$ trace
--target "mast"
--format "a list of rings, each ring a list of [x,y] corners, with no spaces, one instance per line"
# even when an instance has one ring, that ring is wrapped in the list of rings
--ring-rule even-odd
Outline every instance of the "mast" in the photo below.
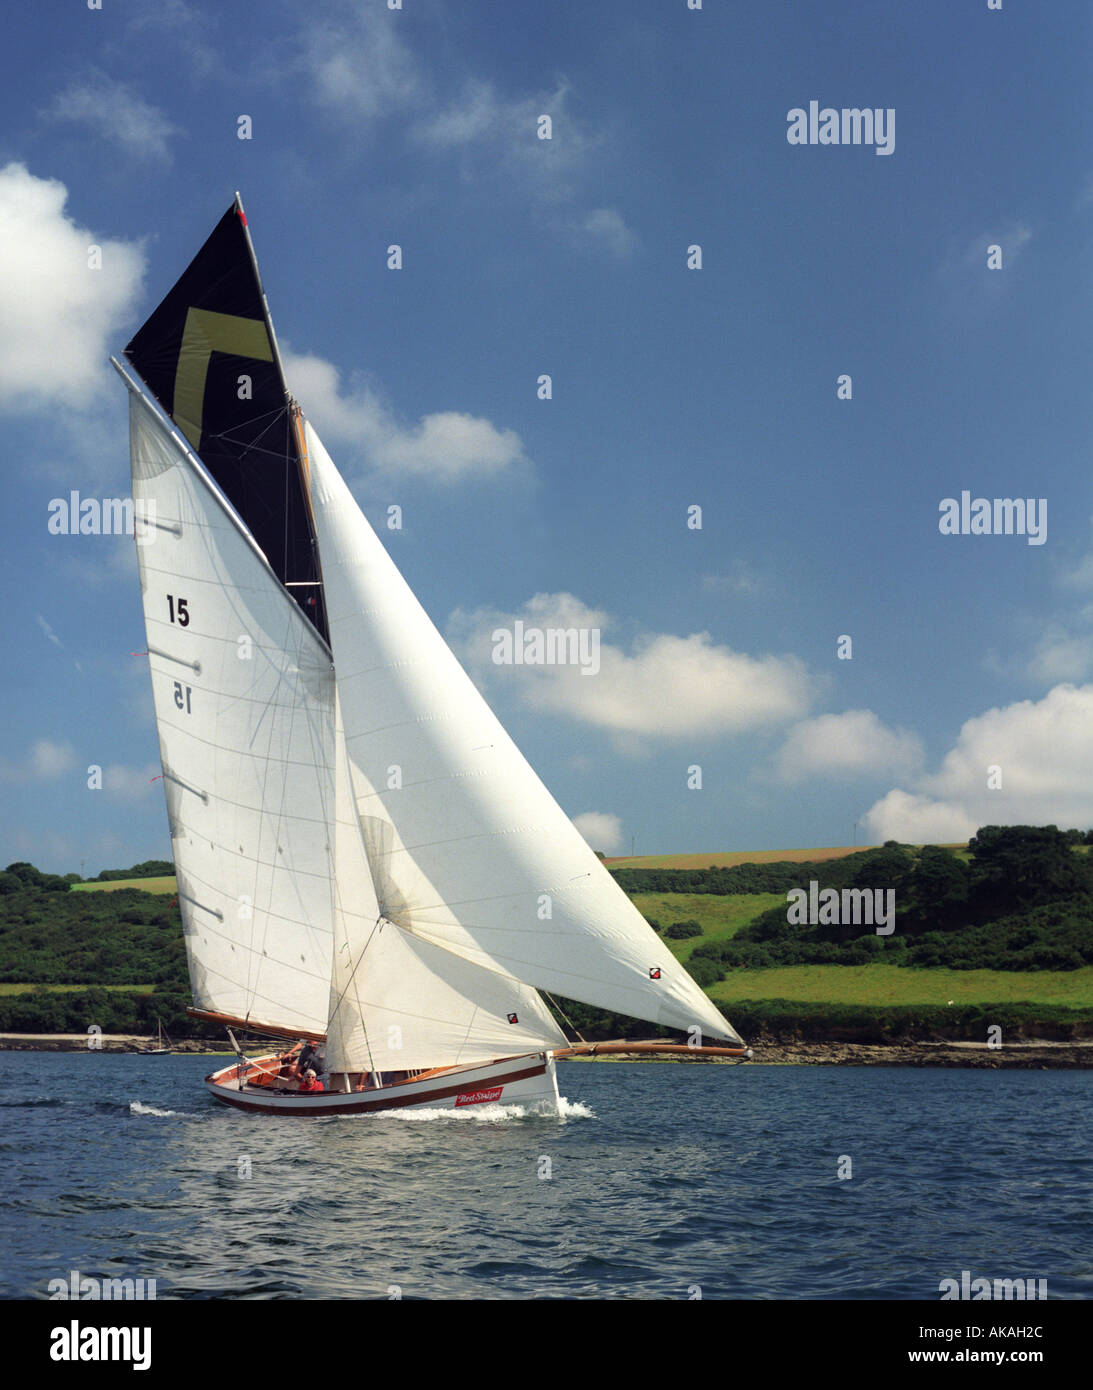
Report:
[[[234,206],[242,228],[245,242],[258,291],[261,297],[261,302],[274,362],[285,390],[286,403],[291,402],[282,360],[280,354],[267,296],[264,289],[249,227],[249,223],[244,210],[240,194],[237,189],[234,196]]]

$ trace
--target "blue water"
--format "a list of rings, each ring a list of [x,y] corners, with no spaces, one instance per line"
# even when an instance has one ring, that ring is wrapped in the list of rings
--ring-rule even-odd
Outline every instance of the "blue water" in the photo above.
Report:
[[[0,1077],[0,1296],[46,1297],[50,1279],[81,1276],[154,1278],[161,1298],[300,1297],[409,1298],[689,1298],[789,1298],[936,1299],[942,1278],[971,1276],[1045,1278],[1049,1297],[1093,1297],[1093,1160],[1088,1142],[1093,1079],[1088,1072],[560,1063],[558,1081],[571,1106],[565,1120],[492,1112],[292,1120],[242,1114],[217,1104],[199,1082],[219,1059],[9,1052]],[[852,1179],[835,1176],[841,1154],[853,1162]]]

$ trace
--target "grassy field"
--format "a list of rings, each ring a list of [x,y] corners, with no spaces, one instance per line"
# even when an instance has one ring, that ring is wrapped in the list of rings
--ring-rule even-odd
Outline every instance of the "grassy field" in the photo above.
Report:
[[[695,920],[703,927],[703,936],[679,940],[663,938],[677,958],[685,962],[689,960],[695,946],[706,940],[728,938],[769,908],[785,902],[785,894],[774,893],[719,896],[704,894],[674,894],[635,894],[632,900],[642,914],[658,921],[665,929],[675,922]]]
[[[71,884],[71,891],[114,891],[124,889],[133,889],[156,894],[174,894],[176,890],[176,880],[174,875],[159,877],[123,879],[113,881],[77,883]]]
[[[811,965],[762,969],[736,969],[706,991],[715,1001],[728,1007],[733,1001],[783,999],[805,1003],[839,1003],[881,1006],[886,1005],[945,1004],[952,1000],[956,1005],[1029,1002],[1076,1006],[1093,1004],[1093,966],[1065,972],[954,971],[940,968],[916,969],[878,965],[854,966]]]
[[[92,988],[98,988],[143,993],[153,993],[156,987],[152,984],[108,984],[102,985],[93,982],[81,984],[55,984],[43,985],[27,983],[0,983],[0,997],[28,993],[41,987],[57,993],[83,991]]]
[[[860,846],[760,851],[692,853],[646,856],[606,858],[606,864],[614,868],[705,869],[711,867],[732,867],[744,863],[803,862],[822,862],[851,855],[876,846]],[[966,843],[943,846],[957,852],[966,851]]]

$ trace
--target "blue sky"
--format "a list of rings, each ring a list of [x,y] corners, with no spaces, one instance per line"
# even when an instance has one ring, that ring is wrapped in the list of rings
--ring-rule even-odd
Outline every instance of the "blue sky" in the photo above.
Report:
[[[241,190],[292,387],[402,570],[541,776],[597,848],[651,853],[961,839],[983,822],[1093,826],[1093,496],[1089,455],[1091,146],[1086,97],[1092,19],[1085,5],[833,3],[618,0],[543,8],[500,0],[298,4],[161,0],[91,9],[53,2],[30,9],[5,51],[0,97],[0,407],[6,439],[0,858],[89,873],[169,853],[150,692],[132,540],[47,533],[50,499],[128,492],[126,394],[108,366]],[[515,622],[599,627],[601,671],[491,664],[491,632]],[[1047,499],[1046,543],[1018,535],[940,535],[938,504],[966,489],[974,496]],[[895,148],[787,143],[787,112],[810,103],[895,110]],[[385,529],[390,504],[403,507],[404,530]],[[105,788],[87,789],[90,765],[105,768]],[[403,270],[386,268],[390,244],[403,247]],[[536,398],[540,374],[552,376],[553,399]]]

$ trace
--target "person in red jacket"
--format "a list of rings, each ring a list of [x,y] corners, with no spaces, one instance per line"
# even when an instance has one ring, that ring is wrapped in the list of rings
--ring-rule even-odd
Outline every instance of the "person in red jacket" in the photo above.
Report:
[[[298,1089],[298,1093],[323,1092],[324,1088],[323,1083],[318,1079],[314,1070],[309,1069],[304,1073],[304,1077]]]

